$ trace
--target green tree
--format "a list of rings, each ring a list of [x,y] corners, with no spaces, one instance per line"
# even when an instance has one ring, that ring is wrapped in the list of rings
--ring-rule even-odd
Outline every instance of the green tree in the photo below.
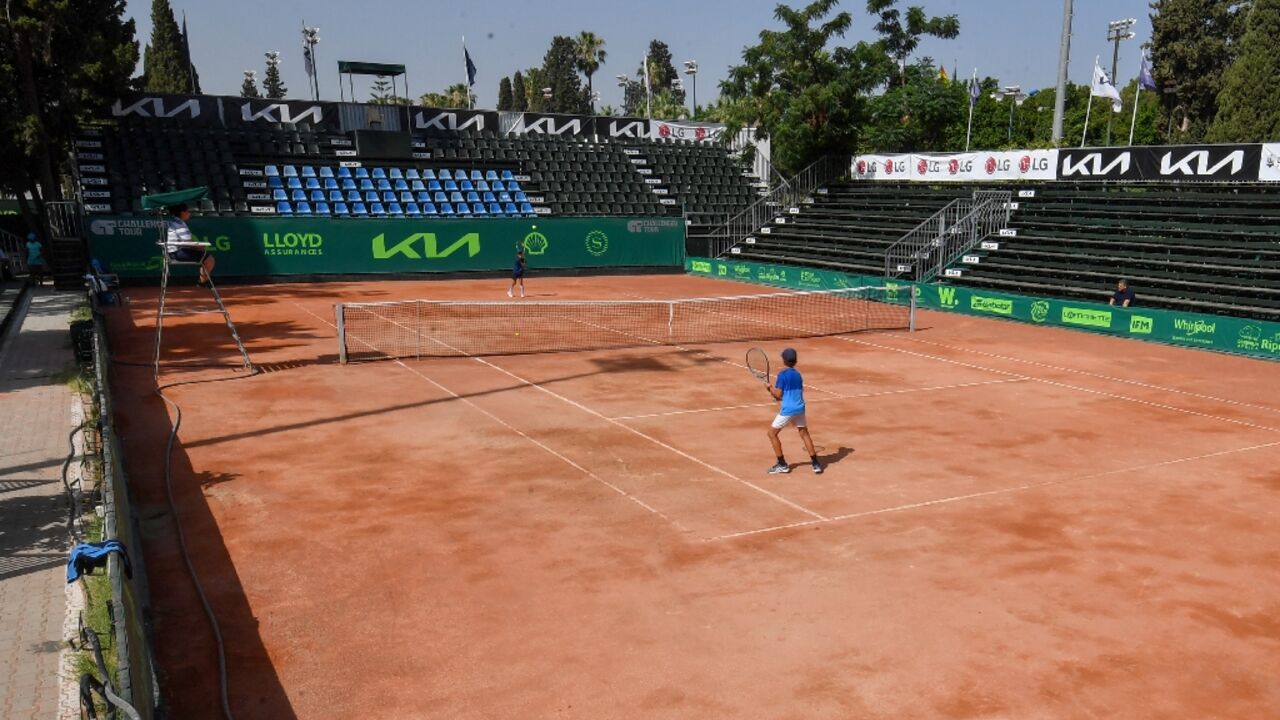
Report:
[[[1226,68],[1232,63],[1243,27],[1244,14],[1240,0],[1152,0],[1152,18],[1151,57],[1153,77],[1159,88],[1174,87],[1176,92],[1165,95],[1158,121],[1161,128],[1167,129],[1170,118],[1176,121],[1171,136],[1164,138],[1169,143],[1199,142],[1204,139],[1209,126],[1217,115],[1217,100]]]
[[[0,182],[0,187],[16,196],[29,227],[41,230],[45,225],[45,202],[60,200],[71,138],[80,125],[108,113],[111,104],[127,91],[140,54],[133,20],[126,20],[124,0],[79,0],[73,3],[56,0],[29,0],[9,4],[0,15],[0,77],[7,79],[0,86]]]
[[[192,92],[191,81],[185,60],[184,40],[180,32],[169,0],[153,0],[151,13],[152,27],[151,41],[146,45],[144,57],[144,87],[147,92],[182,94]]]
[[[610,104],[608,104],[595,111],[597,115],[608,117],[615,117],[620,116],[622,110]]]
[[[511,92],[512,96],[511,111],[522,112],[528,109],[528,99],[525,78],[521,71],[517,70],[513,75],[511,79]]]
[[[542,71],[541,87],[550,87],[551,97],[544,102],[545,112],[573,114],[585,114],[588,110],[587,97],[581,85],[577,70],[579,54],[578,45],[574,38],[566,36],[555,36],[545,56]]]
[[[508,111],[512,110],[513,99],[512,94],[512,85],[510,77],[504,77],[500,80],[497,101],[497,110],[502,111]]]
[[[669,120],[682,120],[688,118],[688,110],[684,103],[677,97],[675,92],[669,88],[664,88],[654,94],[652,102],[652,117]]]
[[[429,107],[455,109],[465,109],[474,104],[475,95],[469,92],[468,86],[463,83],[458,83],[450,86],[443,93],[427,93],[420,97],[418,104]],[[390,85],[388,82],[385,89],[388,98],[390,98]],[[395,104],[394,99],[390,99],[385,104]]]
[[[283,99],[288,91],[281,78],[279,70],[280,59],[279,52],[273,51],[266,53],[267,61],[266,73],[264,77],[263,88],[265,97],[272,99]]]
[[[720,87],[729,137],[734,137],[740,128],[756,125],[758,137],[772,139],[772,161],[784,172],[796,172],[824,155],[849,153],[859,146],[860,135],[869,118],[870,92],[889,78],[893,65],[881,46],[862,42],[850,47],[836,44],[850,28],[853,20],[847,11],[833,14],[838,0],[815,0],[800,10],[779,4],[773,16],[785,26],[781,31],[765,30],[759,34],[759,43],[743,50],[741,64],[730,68]]]
[[[544,73],[542,68],[529,68],[524,72],[525,95],[525,105],[523,109],[532,112],[546,112],[547,103],[542,90],[545,86],[544,81]]]
[[[899,72],[896,84],[905,84],[907,80],[907,65],[911,54],[915,52],[922,36],[927,35],[943,39],[952,39],[958,36],[960,27],[956,15],[929,18],[922,7],[912,6],[907,9],[905,26],[902,21],[901,12],[896,8],[897,0],[867,0],[867,12],[879,18],[875,28],[881,36],[880,44],[897,65]]]
[[[882,152],[937,151],[948,150],[953,137],[950,131],[954,126],[967,122],[967,94],[962,83],[943,82],[938,78],[938,70],[929,58],[908,67],[905,74],[906,82],[890,87],[886,92],[870,101],[871,122],[865,138],[866,146]]]
[[[655,94],[665,89],[670,90],[674,99],[682,105],[685,101],[685,91],[674,82],[679,79],[679,75],[674,65],[672,55],[667,45],[663,42],[655,39],[651,41],[647,55],[650,68],[650,77],[651,89]],[[639,76],[642,77],[643,67]]]
[[[587,78],[587,95],[592,112],[594,112],[594,105],[593,76],[607,58],[604,39],[589,31],[582,31],[577,38],[578,54],[579,52],[577,67]]]
[[[1280,139],[1280,26],[1280,0],[1255,0],[1247,16],[1246,28],[1240,44],[1238,57],[1225,72],[1222,89],[1218,97],[1218,113],[1206,136],[1210,142],[1260,142]]]
[[[240,96],[246,98],[260,98],[261,94],[258,88],[256,80],[256,71],[245,71],[244,78],[240,92]]]
[[[194,94],[202,94],[200,86],[199,75],[198,71],[192,62],[191,55],[188,30],[184,13],[181,30],[183,57],[183,67],[188,72],[190,92]]]

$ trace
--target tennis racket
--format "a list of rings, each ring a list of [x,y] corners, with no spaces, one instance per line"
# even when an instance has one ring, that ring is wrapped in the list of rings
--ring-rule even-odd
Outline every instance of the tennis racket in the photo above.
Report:
[[[746,352],[746,366],[750,373],[759,381],[768,387],[770,383],[770,368],[768,356],[761,348],[752,348]]]

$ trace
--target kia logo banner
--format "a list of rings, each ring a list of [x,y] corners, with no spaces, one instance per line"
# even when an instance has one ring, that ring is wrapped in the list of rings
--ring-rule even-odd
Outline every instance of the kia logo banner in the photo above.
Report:
[[[1260,170],[1265,164],[1263,145],[1189,145],[1183,146],[1113,148],[1089,148],[1060,151],[1058,161],[1058,180],[1132,180],[1155,181],[1256,181],[1260,179]]]
[[[411,112],[411,130],[416,131],[457,132],[462,131],[489,131],[495,133],[499,131],[499,117],[496,111],[478,111],[458,109],[442,109],[428,108],[426,109],[416,109]]]
[[[604,139],[616,139],[620,138],[631,139],[642,139],[650,137],[650,124],[647,119],[639,118],[607,117],[602,116],[594,118],[595,134]]]

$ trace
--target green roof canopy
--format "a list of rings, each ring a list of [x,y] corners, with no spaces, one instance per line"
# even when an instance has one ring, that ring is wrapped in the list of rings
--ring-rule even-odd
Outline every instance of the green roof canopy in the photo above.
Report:
[[[405,74],[406,69],[404,64],[388,64],[348,61],[338,61],[339,73],[384,76],[397,76]]]
[[[142,196],[141,202],[144,209],[163,209],[182,204],[187,204],[201,200],[208,196],[210,190],[206,187],[201,186],[165,193]]]

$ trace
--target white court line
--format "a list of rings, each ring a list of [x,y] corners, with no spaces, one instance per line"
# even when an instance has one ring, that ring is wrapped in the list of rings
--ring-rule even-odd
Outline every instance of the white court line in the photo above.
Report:
[[[988,352],[965,347],[936,342],[912,337],[907,337],[912,342],[929,345],[1033,366],[1092,377],[1118,383],[1125,384],[1227,404],[1261,410],[1273,413],[1280,413],[1280,408],[1265,406],[1213,396],[1195,392],[1097,373]]]
[[[1113,470],[1003,488],[987,491],[924,501],[896,506],[829,517],[824,520],[810,520],[732,533],[706,538],[701,542],[714,542],[826,524],[872,516],[906,511],[933,506],[1051,486],[1067,484],[1106,476],[1133,472],[1279,446],[1280,441],[1268,443],[1147,464]]]
[[[882,391],[812,399],[806,401],[812,403],[895,395],[966,388],[999,384],[1027,382],[1023,377],[1003,379],[927,387]],[[763,402],[728,406],[682,410],[627,416],[618,416],[611,418],[620,421],[724,411],[771,406],[778,404],[774,402],[768,403]]]
[[[716,473],[724,476],[773,499],[804,514],[817,519],[826,519],[823,515],[796,503],[780,495],[744,479],[740,478],[725,470],[704,461],[645,433],[620,422],[582,404],[494,364],[483,358],[467,354],[437,338],[431,338],[432,341],[443,346],[456,353],[495,370],[531,387],[627,431]],[[386,317],[378,316],[387,322],[402,327],[406,327]]]
[[[458,400],[555,457],[594,480],[635,503],[649,512],[656,515],[669,523],[681,532],[689,532],[688,528],[640,499],[617,486],[605,480],[561,453],[532,437],[464,397],[397,359],[392,359],[393,362]],[[293,304],[336,330],[337,326],[298,303]]]
[[[1048,385],[1172,411],[1266,431],[1280,433],[1280,428],[1272,427],[1212,414],[1108,392],[998,369],[906,349],[864,341],[842,336],[827,336],[827,338],[891,351],[1000,375],[1025,379]]]

